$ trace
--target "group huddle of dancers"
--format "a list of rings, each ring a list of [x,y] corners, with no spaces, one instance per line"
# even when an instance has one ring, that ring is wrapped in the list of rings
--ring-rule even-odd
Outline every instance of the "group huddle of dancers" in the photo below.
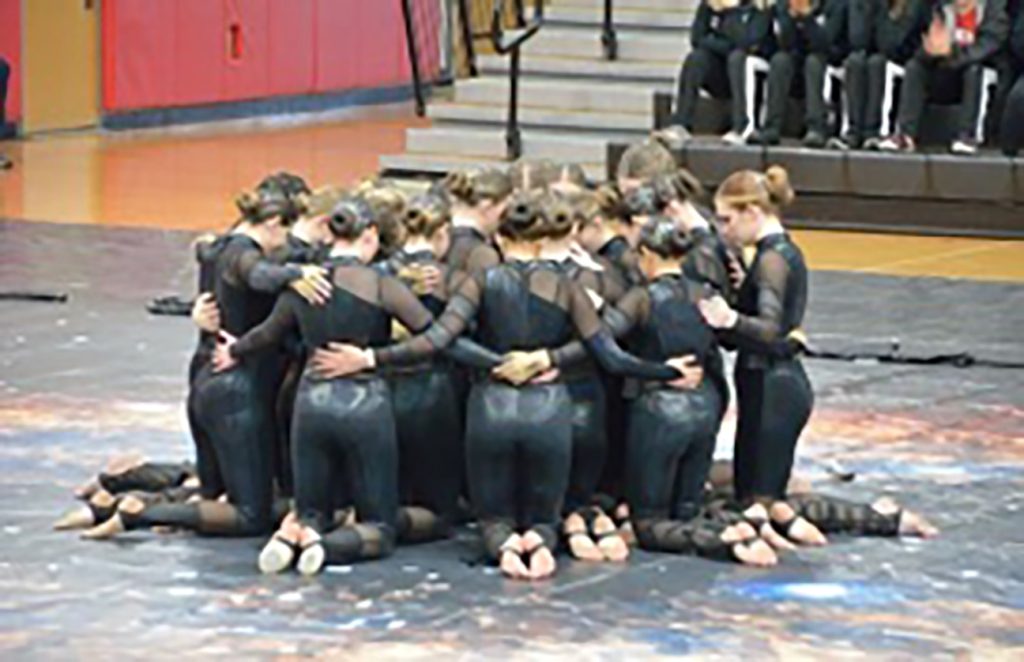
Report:
[[[791,475],[798,440],[811,413],[814,393],[800,360],[809,275],[800,250],[783,228],[780,212],[794,197],[784,169],[735,172],[715,192],[711,214],[700,184],[657,142],[643,142],[625,152],[617,181],[592,189],[577,167],[521,161],[509,169],[454,173],[411,199],[386,182],[370,181],[349,190],[311,189],[298,176],[278,172],[238,199],[241,218],[224,234],[196,242],[200,291],[191,314],[201,333],[189,370],[188,416],[195,447],[194,464],[159,464],[123,457],[77,492],[84,504],[57,522],[58,528],[83,527],[87,538],[109,538],[130,530],[167,527],[220,536],[270,536],[257,561],[261,572],[317,573],[325,566],[387,557],[399,545],[443,539],[460,524],[476,524],[484,557],[512,579],[544,579],[554,574],[559,549],[585,561],[626,561],[631,547],[769,566],[794,545],[826,545],[826,533],[934,536],[934,526],[887,500],[862,505],[812,493]],[[733,378],[739,415],[733,463],[712,463],[716,439],[730,396],[722,350],[737,352]]]

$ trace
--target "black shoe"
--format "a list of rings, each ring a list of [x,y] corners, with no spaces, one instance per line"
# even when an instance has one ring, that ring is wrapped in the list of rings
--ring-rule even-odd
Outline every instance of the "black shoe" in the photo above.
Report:
[[[814,149],[823,149],[826,145],[826,139],[823,134],[815,130],[809,130],[804,137],[802,143],[804,147]]]
[[[768,130],[760,130],[753,133],[748,140],[748,144],[766,146],[775,146],[780,144],[780,135],[776,132]]]
[[[6,156],[0,154],[0,170],[7,170],[13,168],[13,162],[9,160]]]

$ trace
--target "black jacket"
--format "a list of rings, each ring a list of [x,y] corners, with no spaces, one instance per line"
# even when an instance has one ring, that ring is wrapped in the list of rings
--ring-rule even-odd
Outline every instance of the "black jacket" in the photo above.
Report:
[[[902,10],[895,14],[890,7],[890,0],[873,0],[872,11],[872,18],[874,41],[874,51],[882,54],[888,59],[898,64],[903,64],[917,53],[922,42],[922,35],[927,30],[931,15],[928,0],[904,0]]]
[[[1009,42],[1008,43],[1008,50],[1018,70],[1024,69],[1024,0],[1010,0],[1008,13],[1011,21]]]
[[[769,56],[774,49],[774,41],[772,31],[772,13],[770,8],[761,8],[750,0],[742,0],[739,7],[717,10],[711,7],[718,4],[712,0],[703,0],[698,8],[692,29],[691,40],[694,48],[702,48],[724,57],[734,50],[739,49],[751,54]]]
[[[850,52],[848,26],[848,0],[812,0],[812,11],[807,16],[796,18],[789,12],[790,0],[779,0],[775,8],[776,39],[780,50],[804,55],[813,54],[825,55],[831,63],[839,64]]]

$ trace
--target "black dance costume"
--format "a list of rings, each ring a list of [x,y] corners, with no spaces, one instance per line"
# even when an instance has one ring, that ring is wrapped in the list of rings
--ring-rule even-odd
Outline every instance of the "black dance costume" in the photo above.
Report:
[[[327,563],[335,564],[384,557],[394,549],[398,508],[398,450],[390,389],[385,380],[375,374],[361,374],[342,379],[320,380],[307,369],[302,376],[297,393],[292,431],[296,508],[300,522],[322,534]],[[280,342],[293,329],[298,327],[307,355],[333,341],[377,348],[390,342],[393,316],[413,332],[426,328],[434,317],[404,285],[351,257],[331,257],[328,263],[333,290],[329,304],[315,308],[290,291],[281,297],[269,318],[231,346],[234,357],[252,357]],[[334,526],[338,500],[337,484],[339,475],[354,505],[359,524]],[[454,357],[480,367],[494,367],[501,358],[485,352],[473,353],[472,345],[463,340],[459,348],[470,348]]]
[[[531,529],[540,535],[548,549],[555,550],[556,529],[568,483],[572,453],[572,428],[570,399],[564,383],[517,386],[481,380],[474,383],[469,397],[466,436],[470,497],[482,524],[485,550],[489,558],[500,559],[502,544],[518,529]],[[376,351],[378,365],[412,364],[454,341],[475,319],[480,343],[500,354],[573,345],[574,331],[606,371],[652,379],[674,379],[680,373],[666,365],[643,362],[623,352],[604,329],[585,291],[567,277],[557,264],[542,262],[514,262],[502,264],[465,279],[443,315],[427,332],[400,344]],[[553,365],[560,366],[560,351],[552,352]]]
[[[273,412],[282,366],[281,356],[275,351],[266,351],[254,356],[237,370],[215,375],[209,362],[199,370],[189,396],[189,415],[197,450],[197,470],[204,499],[213,499],[226,492],[229,503],[206,501],[193,504],[174,503],[149,505],[137,514],[122,512],[122,519],[127,529],[164,525],[193,529],[206,535],[252,536],[267,534],[274,526],[273,501],[274,452],[276,432]],[[267,318],[279,293],[303,275],[298,267],[274,264],[266,258],[256,241],[242,233],[226,236],[213,264],[213,290],[220,312],[222,329],[236,336],[242,335]]]
[[[734,455],[736,495],[740,501],[783,499],[792,468],[796,445],[813,407],[813,391],[801,362],[792,352],[787,337],[802,324],[808,297],[808,273],[802,253],[786,234],[776,234],[761,239],[745,280],[739,290],[737,308],[740,317],[735,327],[719,334],[723,344],[739,349],[734,377],[738,401],[738,422]]]
[[[441,357],[434,357],[412,366],[396,367],[388,372],[392,394],[399,449],[399,499],[403,507],[399,515],[399,539],[403,542],[419,542],[446,536],[457,515],[458,498],[465,480],[465,461],[463,449],[463,412],[455,366]],[[400,249],[381,265],[388,274],[403,280],[403,269],[428,266],[437,269],[442,277],[434,291],[419,296],[420,301],[434,316],[439,316],[447,305],[450,270],[428,251],[410,253]]]

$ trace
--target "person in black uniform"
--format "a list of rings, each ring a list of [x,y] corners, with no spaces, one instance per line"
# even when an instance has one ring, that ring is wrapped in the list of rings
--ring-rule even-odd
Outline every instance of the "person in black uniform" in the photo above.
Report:
[[[458,499],[464,480],[462,405],[459,401],[454,365],[440,357],[433,357],[418,364],[389,371],[399,448],[399,490],[401,507],[398,534],[400,542],[422,542],[447,536],[458,515]],[[421,303],[436,317],[442,313],[450,297],[448,289],[449,270],[441,261],[450,246],[450,208],[446,200],[436,195],[428,194],[411,199],[404,218],[404,240],[402,246],[380,265],[387,274],[400,280],[418,296]],[[428,268],[437,271],[436,283],[429,287],[422,273]]]
[[[242,370],[216,375],[211,364],[202,365],[193,381],[189,396],[189,415],[197,451],[197,467],[203,500],[198,503],[146,504],[128,498],[121,501],[117,515],[83,535],[90,538],[106,538],[124,530],[163,525],[192,529],[208,535],[251,536],[267,533],[274,525],[273,501],[274,451],[276,428],[273,413],[283,363],[281,354],[268,351],[253,357]],[[320,268],[274,264],[267,256],[285,245],[289,225],[300,213],[291,199],[276,189],[266,189],[239,197],[242,219],[222,241],[210,262],[200,269],[201,287],[211,286],[219,308],[222,332],[239,335],[258,325],[270,314],[278,294],[294,284],[305,283],[322,290],[325,284]],[[224,493],[228,502],[214,501]]]
[[[847,22],[849,0],[778,0],[774,14],[777,31],[778,49],[771,58],[767,87],[766,115],[763,128],[750,139],[756,144],[776,145],[780,142],[787,102],[791,94],[805,98],[806,132],[803,141],[804,146],[812,148],[824,148],[827,138],[827,108],[823,93],[827,66],[841,64],[849,53]]]
[[[259,556],[262,572],[278,572],[291,564],[298,549],[297,567],[304,574],[315,574],[325,565],[389,556],[395,544],[398,507],[398,450],[390,389],[384,379],[373,375],[324,380],[307,370],[301,379],[296,399],[292,434],[297,518],[299,526],[277,532]],[[307,355],[331,343],[347,342],[376,347],[390,342],[393,317],[415,332],[427,327],[434,317],[401,282],[368,265],[380,249],[376,216],[363,199],[350,198],[338,203],[328,224],[335,239],[327,261],[332,289],[327,305],[316,308],[290,292],[281,297],[267,320],[238,339],[231,338],[216,351],[217,370],[230,370],[241,357],[240,369],[298,329]],[[335,475],[341,472],[359,522],[336,525],[335,513],[339,505]],[[501,361],[498,355],[470,351],[458,357],[480,367],[493,367]]]
[[[787,536],[805,544],[824,544],[824,535],[785,503],[787,485],[792,469],[797,443],[813,407],[813,390],[802,365],[792,349],[793,332],[800,333],[808,296],[808,272],[802,253],[783,228],[780,213],[795,198],[785,170],[775,165],[766,172],[740,171],[725,179],[715,195],[715,206],[727,241],[738,249],[753,247],[757,250],[739,291],[735,310],[721,296],[699,302],[701,311],[709,325],[719,330],[722,343],[738,349],[734,379],[738,402],[738,418],[734,455],[736,499],[744,506],[751,506],[744,512],[755,521],[771,517]]]
[[[731,144],[743,144],[753,134],[754,118],[748,117],[746,82],[746,59],[752,55],[770,57],[774,45],[771,8],[760,0],[702,0],[694,20],[691,39],[693,48],[686,58],[680,75],[676,108],[671,128],[663,134],[674,143],[687,139],[693,128],[700,89],[706,89],[714,98],[731,99],[731,129],[722,139]]]
[[[1007,156],[1014,157],[1024,148],[1024,3],[1019,0],[1010,0],[1008,10],[1010,21],[1010,37],[1004,66],[1000,72],[1000,87],[1007,90],[1002,108],[1000,140],[1002,150]]]
[[[566,276],[562,268],[536,260],[538,242],[548,230],[547,207],[537,195],[524,195],[510,205],[499,228],[506,262],[465,279],[443,315],[424,333],[396,346],[370,350],[351,347],[351,371],[414,362],[448,345],[474,321],[477,325],[476,338],[489,349],[534,366],[533,374],[560,367],[561,350],[572,346],[576,334],[606,371],[649,379],[679,379],[681,372],[667,364],[642,361],[622,351],[605,331],[586,292]],[[486,555],[497,562],[507,576],[519,579],[544,579],[555,572],[556,533],[570,472],[572,449],[571,403],[565,385],[556,380],[518,386],[491,380],[475,381],[469,400],[466,432],[470,498],[481,521]]]
[[[445,182],[445,187],[452,200],[452,218],[451,245],[444,261],[457,277],[451,284],[456,288],[461,279],[500,263],[501,256],[493,240],[498,228],[502,214],[513,191],[512,182],[506,173],[498,170],[485,170],[477,172],[456,172],[449,175]]]
[[[561,371],[560,377],[567,387],[572,403],[572,460],[564,509],[565,517],[562,527],[570,553],[577,559],[588,561],[626,561],[629,549],[615,522],[595,500],[608,455],[609,438],[605,376],[599,371],[596,363],[588,357]],[[544,215],[549,225],[541,242],[539,259],[559,266],[567,276],[584,289],[599,311],[605,306],[614,304],[624,293],[623,284],[575,243],[577,227],[593,222],[600,213],[600,206],[593,193],[573,187],[565,189],[573,192],[551,197],[546,203],[551,206]],[[616,461],[621,464],[621,453],[617,453]]]
[[[907,63],[901,91],[897,132],[881,143],[884,150],[913,152],[916,148],[916,142],[927,102],[959,104],[955,138],[950,146],[950,152],[969,156],[978,150],[977,127],[981,106],[984,67],[993,64],[1005,48],[1008,33],[1007,0],[944,0],[933,7],[929,25],[922,41],[921,48]]]
[[[887,61],[902,66],[909,61],[920,47],[923,33],[927,28],[929,16],[929,2],[925,0],[850,0],[849,21],[851,52],[845,63],[846,108],[849,124],[847,134],[830,142],[830,146],[839,149],[878,149],[882,143],[881,130]]]

